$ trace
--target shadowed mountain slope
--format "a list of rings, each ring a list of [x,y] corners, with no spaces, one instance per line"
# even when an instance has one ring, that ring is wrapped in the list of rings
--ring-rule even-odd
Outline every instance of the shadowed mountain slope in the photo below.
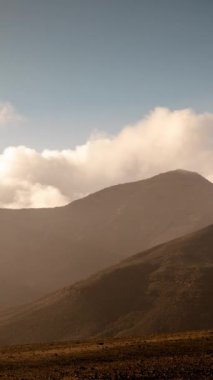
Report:
[[[0,308],[30,302],[44,295],[57,289],[83,279],[96,272],[117,263],[127,257],[132,253],[138,252],[174,238],[199,229],[213,223],[213,184],[195,173],[178,170],[162,174],[146,180],[114,186],[103,190],[63,207],[52,209],[0,210]]]
[[[150,333],[211,329],[213,325],[213,307],[212,300],[213,278],[213,225],[200,231],[163,244],[136,255],[117,265],[92,277],[86,281],[75,284],[26,307],[20,308],[6,315],[2,315],[0,321],[0,344],[6,344],[41,342],[75,339],[83,339],[91,337],[140,335]]]

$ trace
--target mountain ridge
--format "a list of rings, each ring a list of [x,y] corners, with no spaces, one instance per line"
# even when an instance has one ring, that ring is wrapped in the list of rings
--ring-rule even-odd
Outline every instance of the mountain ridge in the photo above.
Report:
[[[117,185],[97,192],[63,207],[52,209],[46,209],[0,210],[0,309],[7,307],[28,303],[69,284],[82,280],[94,273],[119,262],[130,255],[185,234],[199,229],[213,223],[213,184],[198,174],[182,171],[174,171],[161,174],[151,178],[131,183]]]
[[[58,341],[77,339],[87,339],[93,337],[130,336],[166,332],[166,333],[191,330],[203,330],[212,328],[213,312],[212,300],[213,276],[213,225],[201,230],[159,245],[148,250],[137,254],[116,265],[93,276],[88,279],[60,290],[55,293],[19,310],[17,314],[13,313],[0,318],[0,344],[13,344]]]

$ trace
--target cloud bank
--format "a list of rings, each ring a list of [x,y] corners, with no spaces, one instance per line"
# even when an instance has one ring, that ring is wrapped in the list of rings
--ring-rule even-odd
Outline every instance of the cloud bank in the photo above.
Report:
[[[213,114],[197,114],[190,109],[174,111],[164,108],[157,108],[136,124],[124,127],[116,136],[92,136],[84,145],[78,146],[73,150],[45,150],[41,152],[22,146],[6,148],[0,156],[0,207],[16,208],[31,207],[50,207],[63,205],[73,200],[105,187],[118,183],[131,181],[148,177],[158,173],[179,168],[196,171],[213,181]]]

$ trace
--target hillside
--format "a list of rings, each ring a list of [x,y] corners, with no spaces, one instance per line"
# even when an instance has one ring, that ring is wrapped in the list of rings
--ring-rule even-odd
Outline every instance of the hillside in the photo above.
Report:
[[[57,289],[83,279],[96,272],[117,263],[133,254],[174,238],[199,229],[213,223],[213,184],[195,173],[178,170],[158,175],[147,180],[110,187],[72,203],[64,207],[52,209],[0,210],[0,308],[18,305],[30,302]]]
[[[87,280],[66,288],[23,308],[1,316],[0,329],[0,345],[10,344],[55,341],[77,339],[83,339],[91,337],[124,336],[140,335],[153,333],[208,329],[212,329],[213,313],[212,295],[213,283],[213,225],[202,230],[158,246],[136,255],[115,266],[92,277]]]

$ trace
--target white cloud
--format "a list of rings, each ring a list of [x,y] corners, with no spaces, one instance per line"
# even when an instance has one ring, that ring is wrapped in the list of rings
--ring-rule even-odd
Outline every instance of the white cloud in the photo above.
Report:
[[[50,207],[65,204],[75,199],[104,187],[119,183],[148,177],[160,172],[180,168],[197,171],[213,181],[213,114],[197,114],[190,110],[171,111],[164,108],[157,108],[145,118],[134,125],[124,127],[118,135],[108,137],[105,135],[97,137],[92,137],[84,145],[78,146],[73,150],[64,150],[60,151],[46,150],[40,153],[35,150],[23,146],[6,148],[0,157],[0,207]]]
[[[0,126],[4,126],[9,124],[22,122],[24,119],[24,117],[18,114],[16,110],[12,104],[8,102],[3,102],[5,103],[0,103]]]

